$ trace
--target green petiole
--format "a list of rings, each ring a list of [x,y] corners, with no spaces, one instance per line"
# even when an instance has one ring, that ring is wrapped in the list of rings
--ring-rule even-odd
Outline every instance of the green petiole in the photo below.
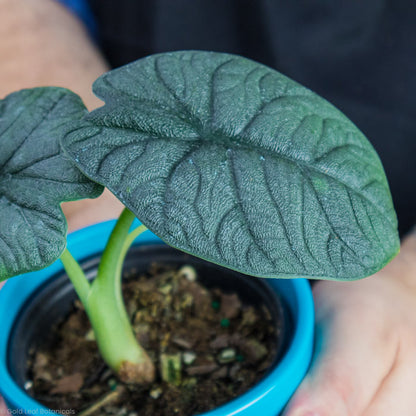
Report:
[[[122,268],[125,257],[133,241],[142,233],[148,229],[144,225],[140,226],[130,232],[130,228],[135,218],[134,214],[126,208],[120,216],[109,239],[101,259],[96,278],[90,284],[78,263],[66,249],[61,258],[68,275],[73,284],[90,320],[98,346],[104,360],[119,376],[124,382],[140,383],[153,381],[154,376],[154,367],[146,352],[138,343],[133,332],[123,299],[121,290]]]

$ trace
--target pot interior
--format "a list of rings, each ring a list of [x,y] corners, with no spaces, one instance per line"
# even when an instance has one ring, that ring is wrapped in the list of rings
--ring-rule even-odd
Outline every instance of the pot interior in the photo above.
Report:
[[[139,274],[146,273],[152,263],[157,263],[176,266],[180,267],[185,264],[192,265],[197,271],[200,280],[206,287],[211,288],[219,287],[226,293],[238,293],[244,304],[256,306],[262,303],[269,309],[273,324],[279,323],[281,329],[276,340],[277,350],[275,361],[272,367],[276,365],[284,354],[290,342],[293,331],[292,319],[289,309],[278,294],[268,285],[266,280],[251,277],[213,264],[161,244],[133,246],[127,255],[124,266],[125,270],[136,269]],[[62,271],[54,276],[37,290],[21,309],[10,337],[8,349],[8,364],[9,370],[17,384],[23,388],[28,379],[27,368],[26,364],[30,357],[31,350],[42,344],[51,332],[51,328],[71,311],[72,305],[77,296],[66,274]],[[88,278],[94,279],[100,257],[97,255],[80,262]]]

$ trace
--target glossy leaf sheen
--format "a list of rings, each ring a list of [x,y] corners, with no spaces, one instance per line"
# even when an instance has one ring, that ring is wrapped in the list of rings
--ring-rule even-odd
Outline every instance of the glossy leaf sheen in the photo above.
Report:
[[[0,280],[21,273],[40,269],[57,260],[65,247],[67,226],[65,218],[60,207],[61,202],[99,195],[103,188],[87,179],[61,151],[59,143],[60,137],[67,132],[69,127],[74,120],[78,120],[87,113],[82,101],[70,91],[60,88],[36,88],[17,92],[0,101]]]
[[[88,116],[89,127],[79,127],[65,138],[64,146],[85,173],[114,192],[138,217],[141,221],[170,245],[217,263],[252,275],[268,277],[306,277],[333,279],[356,279],[372,274],[388,262],[398,252],[397,222],[383,168],[373,148],[359,130],[342,114],[322,98],[279,73],[255,62],[228,54],[186,51],[151,56],[106,74],[96,81],[93,91],[107,103]]]

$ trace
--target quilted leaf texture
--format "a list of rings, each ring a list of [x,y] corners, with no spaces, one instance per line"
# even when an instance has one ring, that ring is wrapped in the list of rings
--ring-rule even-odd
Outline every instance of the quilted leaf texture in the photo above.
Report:
[[[272,69],[244,58],[228,54],[197,51],[181,51],[150,56],[105,74],[95,82],[94,92],[107,103],[86,117],[87,125],[83,122],[63,139],[63,146],[85,174],[110,189],[150,229],[170,245],[213,262],[254,276],[287,278],[298,277],[344,280],[358,279],[374,273],[386,264],[399,250],[397,221],[384,171],[375,150],[354,124],[329,103],[309,90]]]
[[[80,120],[87,112],[80,98],[66,89],[49,87],[23,90],[12,94],[0,101],[0,280],[22,273],[42,269],[57,259],[65,248],[67,227],[66,220],[60,207],[60,202],[90,197],[96,197],[101,193],[102,187],[86,178],[73,163],[60,149],[59,140],[68,130],[74,120]]]

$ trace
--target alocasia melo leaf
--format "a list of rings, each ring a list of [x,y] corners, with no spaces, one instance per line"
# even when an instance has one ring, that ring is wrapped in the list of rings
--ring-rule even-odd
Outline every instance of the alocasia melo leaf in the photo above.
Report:
[[[149,228],[169,244],[216,263],[253,275],[267,277],[301,277],[332,279],[357,279],[374,273],[389,261],[398,251],[397,221],[384,171],[376,153],[364,136],[347,118],[324,99],[272,69],[241,57],[219,53],[184,51],[150,56],[104,75],[95,82],[94,90],[107,104],[86,116],[89,126],[81,125],[63,139],[64,147],[86,175],[106,186]]]
[[[18,274],[43,268],[57,259],[65,248],[67,226],[65,218],[60,207],[60,202],[90,197],[97,197],[101,192],[103,187],[94,183],[84,176],[60,149],[59,141],[75,120],[80,120],[87,112],[80,98],[66,89],[49,87],[23,90],[12,94],[0,101],[0,280]]]

